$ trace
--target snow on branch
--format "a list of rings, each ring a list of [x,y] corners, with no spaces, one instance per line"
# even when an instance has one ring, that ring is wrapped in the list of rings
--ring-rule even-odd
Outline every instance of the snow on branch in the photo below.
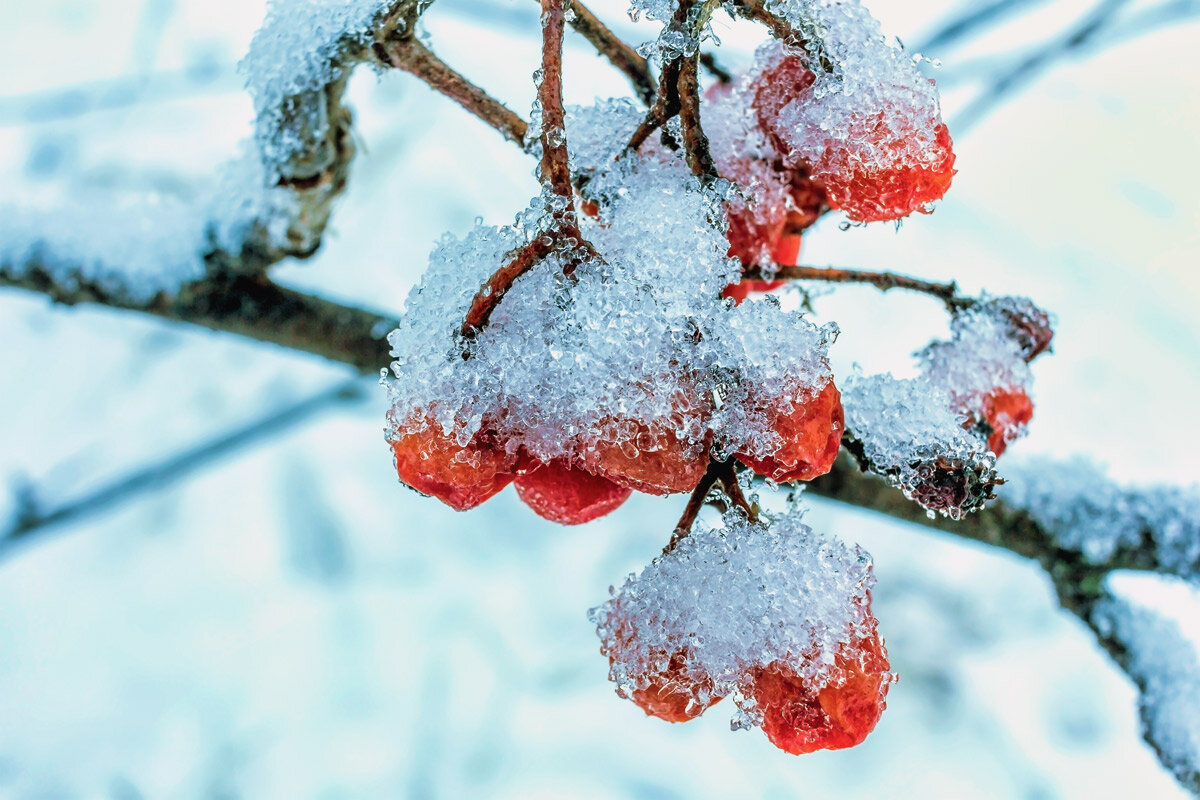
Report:
[[[1174,621],[1141,607],[1107,595],[1096,607],[1088,621],[1105,647],[1139,688],[1139,709],[1145,740],[1180,784],[1200,796],[1200,661],[1194,644],[1187,639]]]

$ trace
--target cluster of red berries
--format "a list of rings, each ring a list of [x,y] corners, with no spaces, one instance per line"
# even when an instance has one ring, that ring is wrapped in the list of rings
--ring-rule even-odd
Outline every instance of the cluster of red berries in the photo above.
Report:
[[[869,595],[858,635],[838,647],[832,670],[820,670],[820,680],[805,676],[804,661],[789,656],[748,668],[736,686],[740,702],[774,745],[795,756],[824,749],[841,749],[859,745],[874,728],[886,707],[885,699],[893,678],[876,619],[869,612]],[[654,673],[640,676],[641,688],[617,690],[637,705],[648,715],[674,724],[693,720],[726,697],[712,677],[704,673],[686,646],[671,652],[652,654],[648,661],[659,666]],[[638,646],[629,627],[617,632],[607,654],[611,663],[628,658],[625,654]]]
[[[698,484],[707,468],[711,434],[705,438],[700,452],[677,432],[713,414],[712,404],[698,402],[671,418],[651,421],[623,420],[622,436],[590,440],[568,459],[557,459],[544,463],[526,453],[523,448],[509,449],[499,426],[484,427],[466,442],[442,428],[431,415],[402,420],[391,442],[397,474],[405,484],[458,510],[473,509],[513,482],[520,498],[538,515],[561,524],[581,524],[616,510],[634,491],[655,495],[689,492]],[[782,444],[771,456],[756,457],[747,452],[733,454],[758,474],[779,482],[810,480],[828,471],[836,458],[844,423],[839,391],[831,381],[815,392],[799,386],[787,405],[772,398],[751,399]]]

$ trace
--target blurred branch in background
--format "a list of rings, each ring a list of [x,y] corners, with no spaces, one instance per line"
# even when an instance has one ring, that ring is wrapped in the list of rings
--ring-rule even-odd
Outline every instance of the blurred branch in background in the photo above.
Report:
[[[11,556],[17,547],[58,527],[92,517],[151,492],[167,488],[190,476],[199,470],[237,452],[263,443],[329,411],[367,398],[369,380],[351,378],[296,402],[284,406],[210,440],[195,445],[162,460],[144,466],[80,498],[47,507],[39,497],[37,487],[27,483],[18,487],[15,513],[10,524],[0,532],[0,559]]]

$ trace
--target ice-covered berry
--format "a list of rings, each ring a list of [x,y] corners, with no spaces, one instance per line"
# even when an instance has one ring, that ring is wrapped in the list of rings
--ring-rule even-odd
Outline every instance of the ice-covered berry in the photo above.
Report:
[[[679,435],[679,430],[670,417],[650,422],[632,421],[633,429],[618,439],[602,439],[581,456],[581,461],[589,471],[625,488],[655,495],[689,492],[698,484],[707,467],[708,460],[703,449],[696,448]]]
[[[828,472],[836,458],[844,428],[844,415],[839,392],[833,382],[829,382],[819,392],[813,393],[805,391],[785,402],[783,398],[765,398],[766,413],[770,420],[770,427],[783,442],[772,455],[756,458],[744,453],[734,454],[738,459],[756,473],[777,482],[810,480]]]
[[[759,124],[789,166],[802,167],[827,194],[829,205],[845,212],[850,219],[863,222],[898,219],[916,211],[924,211],[947,191],[953,176],[955,158],[949,131],[941,119],[936,90],[903,53],[885,42],[874,19],[856,2],[826,7],[825,60],[818,59],[809,51],[776,47],[766,49],[760,57],[761,68],[752,83],[753,104]],[[829,52],[839,57],[830,62]]]
[[[460,444],[454,433],[446,433],[436,421],[426,417],[415,417],[400,425],[390,437],[395,467],[401,481],[421,493],[435,497],[456,510],[467,510],[482,503],[500,491],[512,481],[513,458],[486,440],[490,437],[482,432],[474,434],[465,444]]]
[[[687,649],[680,649],[668,656],[664,655],[659,659],[662,669],[656,673],[646,676],[644,686],[630,691],[628,697],[648,715],[673,723],[686,722],[699,717],[710,707],[721,700],[722,696],[715,693],[712,680],[706,677],[698,678],[688,671],[689,655]]]
[[[858,745],[873,730],[886,706],[885,698],[891,681],[890,666],[883,646],[877,634],[839,649],[835,657],[837,678],[822,686],[800,676],[784,662],[775,662],[755,671],[752,684],[753,698],[762,717],[762,729],[771,742],[788,753],[799,755],[823,749],[841,749]]]
[[[620,486],[605,478],[571,466],[564,461],[556,459],[547,464],[538,464],[515,478],[514,483],[518,495],[525,504],[541,517],[554,522],[568,525],[581,524],[605,515],[619,507],[632,493],[631,489]]]

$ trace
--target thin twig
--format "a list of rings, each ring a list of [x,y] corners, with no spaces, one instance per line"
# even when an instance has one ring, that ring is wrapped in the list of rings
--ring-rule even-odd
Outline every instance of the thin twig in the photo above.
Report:
[[[628,77],[638,97],[647,105],[652,104],[656,93],[656,84],[647,62],[637,51],[618,37],[586,7],[578,0],[570,0],[570,9],[574,12],[569,21],[572,27],[586,39],[619,70]]]
[[[38,508],[35,498],[30,498],[12,526],[0,536],[0,558],[10,555],[17,546],[60,526],[90,515],[101,513],[150,491],[159,490],[174,484],[223,457],[258,443],[271,436],[293,428],[332,407],[366,397],[364,379],[356,378],[335,385],[311,396],[272,411],[265,416],[235,428],[215,438],[186,449],[168,458],[146,465],[79,498],[46,510]]]
[[[805,42],[805,37],[793,28],[789,23],[768,10],[761,0],[736,0],[735,7],[739,14],[748,19],[764,25],[776,39],[786,44],[802,48]]]
[[[1102,0],[1065,35],[1037,49],[999,76],[955,116],[951,124],[952,129],[959,132],[970,129],[1007,97],[1033,82],[1057,60],[1081,49],[1109,25],[1123,6],[1130,0]]]
[[[547,189],[568,201],[568,208],[572,207],[574,194],[571,181],[565,132],[565,114],[562,95],[562,51],[564,28],[564,0],[541,0],[542,12],[542,74],[538,92],[542,118],[541,141],[542,147],[541,178]]]
[[[506,264],[490,276],[474,297],[461,328],[461,335],[467,340],[474,339],[486,325],[492,313],[504,295],[517,279],[552,252],[558,240],[560,234],[555,231],[551,231],[538,236],[514,252]]]
[[[710,144],[701,122],[698,71],[698,53],[683,59],[679,66],[678,85],[679,114],[683,132],[686,159],[694,175],[707,179],[715,179],[719,177],[710,149]]]
[[[498,131],[507,139],[519,145],[524,145],[528,130],[528,123],[503,104],[472,83],[446,64],[414,37],[393,37],[373,44],[374,54],[381,63],[407,72],[422,80],[433,89],[453,100],[469,112]]]
[[[708,52],[702,52],[699,57],[700,63],[721,85],[729,85],[733,83],[734,79],[733,75],[720,65],[712,54]]]
[[[967,304],[971,301],[959,296],[956,282],[942,283],[931,282],[893,273],[826,267],[794,266],[778,265],[768,270],[755,266],[748,269],[743,273],[743,279],[758,280],[813,280],[840,283],[867,283],[883,291],[899,288],[928,294],[941,300],[953,308]]]
[[[673,551],[683,539],[689,535],[692,527],[700,511],[707,502],[708,496],[714,486],[722,479],[722,475],[727,463],[712,459],[701,479],[691,494],[680,519],[675,527],[671,538],[663,550],[664,555]]]
[[[1013,14],[1027,7],[1045,2],[1045,0],[992,0],[991,2],[979,4],[969,4],[966,10],[945,22],[917,47],[917,52],[942,51]]]

